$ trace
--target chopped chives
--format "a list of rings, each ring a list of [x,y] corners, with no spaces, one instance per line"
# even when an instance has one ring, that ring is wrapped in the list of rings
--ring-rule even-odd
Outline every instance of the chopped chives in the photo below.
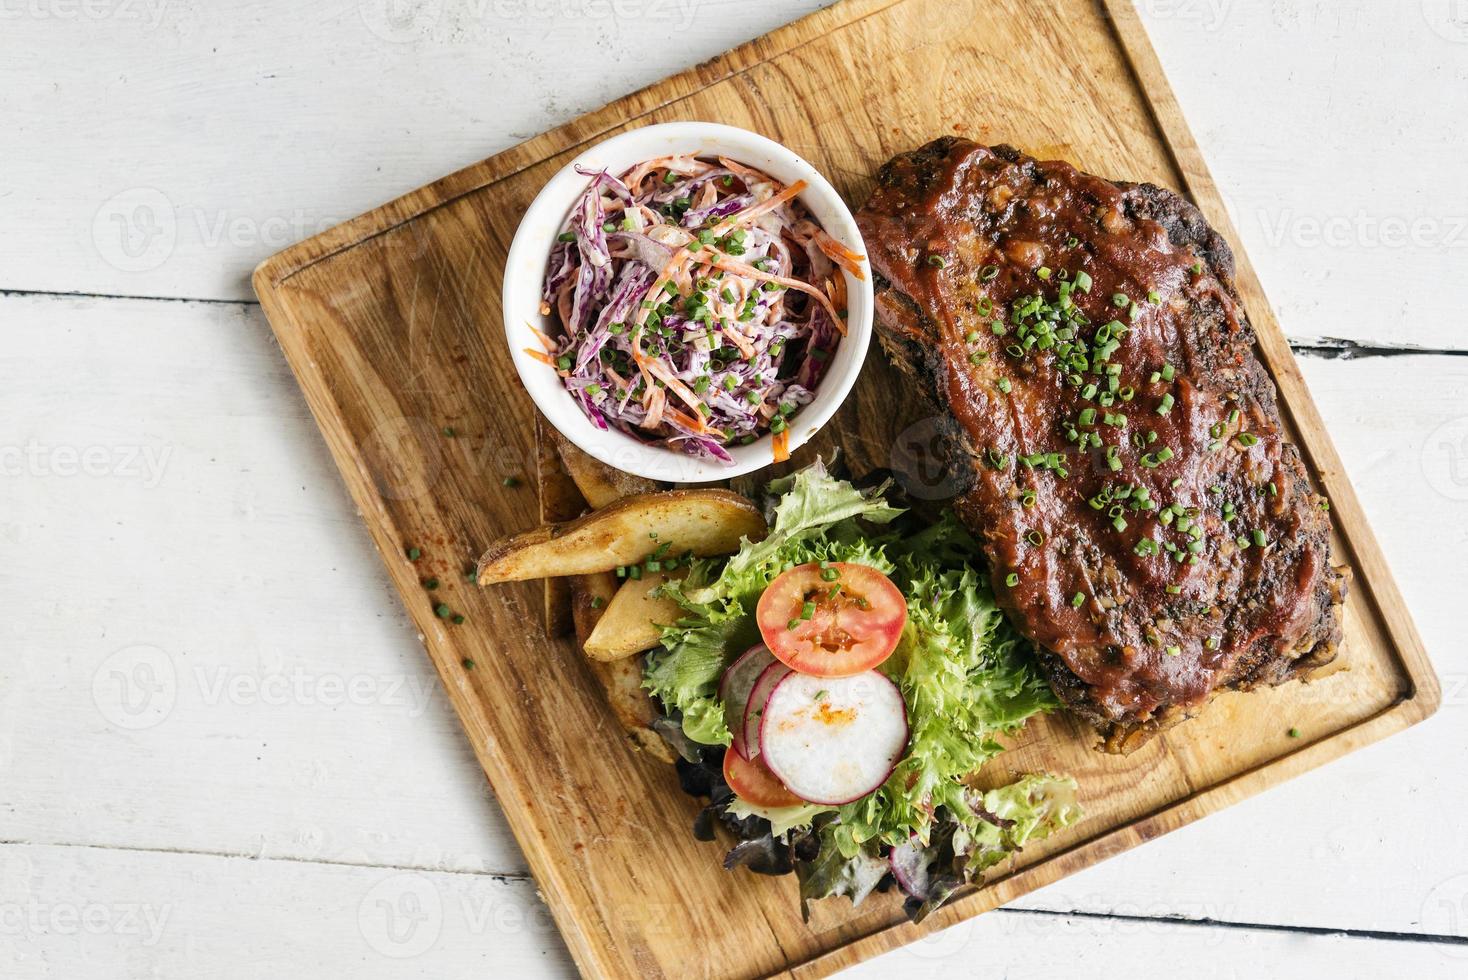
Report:
[[[1017,573],[1011,572],[1006,577],[1005,582],[1007,586],[1012,588],[1018,585],[1019,581],[1019,577]]]
[[[1085,602],[1085,596],[1083,592],[1076,592],[1072,599],[1072,607],[1079,608]]]
[[[1160,415],[1165,415],[1169,414],[1174,404],[1174,396],[1169,392],[1163,395],[1155,412]]]
[[[1252,540],[1255,545],[1262,548],[1268,545],[1268,539],[1264,531],[1256,528],[1252,533]]]

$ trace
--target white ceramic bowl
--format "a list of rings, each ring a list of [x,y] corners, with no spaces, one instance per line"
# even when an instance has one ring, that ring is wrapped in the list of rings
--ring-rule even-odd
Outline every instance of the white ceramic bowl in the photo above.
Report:
[[[503,316],[507,342],[524,386],[547,419],[576,446],[617,469],[652,479],[680,483],[714,482],[753,471],[772,463],[773,448],[768,434],[750,445],[728,447],[733,464],[688,455],[659,444],[645,443],[615,429],[599,430],[587,417],[553,369],[526,354],[526,349],[543,349],[530,326],[554,335],[560,330],[538,311],[549,254],[573,207],[590,182],[576,167],[622,173],[644,160],[668,155],[723,156],[761,170],[787,185],[802,179],[809,184],[799,198],[826,232],[857,253],[867,254],[851,213],[832,186],[807,162],[782,145],[752,132],[716,123],[678,122],[647,126],[620,134],[582,152],[547,182],[523,216],[508,254],[503,283]],[[864,280],[846,273],[848,328],[811,403],[801,409],[790,425],[789,447],[792,452],[808,440],[832,417],[852,388],[866,354],[872,330],[873,296],[870,267],[863,261]]]

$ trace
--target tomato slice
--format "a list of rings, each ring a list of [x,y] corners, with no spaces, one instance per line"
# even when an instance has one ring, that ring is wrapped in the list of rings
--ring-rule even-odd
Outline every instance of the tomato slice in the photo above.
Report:
[[[749,803],[762,807],[773,808],[801,805],[805,801],[791,793],[765,765],[757,760],[748,760],[732,749],[726,751],[723,764],[724,780],[737,796]]]
[[[883,573],[866,565],[832,562],[825,567],[811,562],[791,569],[778,576],[763,593],[757,607],[757,620],[762,637],[775,658],[800,673],[829,677],[847,677],[872,669],[887,659],[896,647],[906,623],[908,606],[900,591]]]

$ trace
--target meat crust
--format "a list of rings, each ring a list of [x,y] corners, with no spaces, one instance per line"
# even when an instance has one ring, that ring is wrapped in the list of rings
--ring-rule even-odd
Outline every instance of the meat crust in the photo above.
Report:
[[[877,275],[878,332],[886,352],[938,412],[958,495],[957,513],[983,544],[999,600],[1021,630],[1038,644],[1052,687],[1064,703],[1095,726],[1109,751],[1130,751],[1160,729],[1185,718],[1219,690],[1280,684],[1333,660],[1340,639],[1344,578],[1331,564],[1329,515],[1294,446],[1283,438],[1274,385],[1254,352],[1255,337],[1235,289],[1233,253],[1192,204],[1160,186],[1102,180],[1062,162],[1039,162],[1003,145],[992,148],[949,136],[893,159],[879,172],[877,189],[857,217]]]

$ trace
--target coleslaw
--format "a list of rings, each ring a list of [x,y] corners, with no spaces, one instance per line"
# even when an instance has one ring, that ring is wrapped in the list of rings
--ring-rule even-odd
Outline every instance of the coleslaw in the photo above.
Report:
[[[860,256],[826,233],[797,199],[806,182],[786,186],[759,171],[725,158],[669,156],[643,162],[617,177],[604,171],[579,170],[591,180],[549,255],[540,312],[559,325],[558,336],[536,331],[544,349],[526,352],[555,370],[592,423],[692,454],[733,462],[727,448],[772,434],[776,462],[788,457],[789,425],[811,399],[845,331],[845,272],[864,279]]]

